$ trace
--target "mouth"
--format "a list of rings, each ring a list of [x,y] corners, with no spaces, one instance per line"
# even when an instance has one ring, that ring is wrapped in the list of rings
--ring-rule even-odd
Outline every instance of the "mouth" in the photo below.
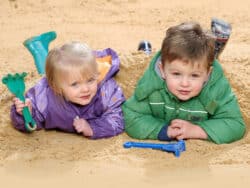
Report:
[[[83,100],[86,100],[90,98],[90,95],[87,95],[79,97]]]
[[[186,90],[179,90],[179,93],[182,95],[186,95],[190,94],[190,91]]]

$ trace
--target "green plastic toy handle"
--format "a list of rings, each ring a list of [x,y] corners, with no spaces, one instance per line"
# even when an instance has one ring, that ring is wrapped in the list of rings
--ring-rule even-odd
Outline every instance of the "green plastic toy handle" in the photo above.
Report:
[[[24,117],[25,123],[25,127],[27,131],[31,132],[35,130],[36,130],[37,127],[35,122],[32,117],[28,108],[29,107],[24,107],[22,111]]]
[[[9,74],[2,78],[2,83],[6,85],[10,92],[12,93],[18,98],[22,101],[25,102],[25,98],[23,94],[25,89],[24,78],[24,77],[28,74],[24,72],[20,74],[19,73],[13,74]],[[22,111],[25,123],[25,129],[29,132],[35,131],[37,127],[35,121],[34,121],[28,108],[29,107],[24,107]]]

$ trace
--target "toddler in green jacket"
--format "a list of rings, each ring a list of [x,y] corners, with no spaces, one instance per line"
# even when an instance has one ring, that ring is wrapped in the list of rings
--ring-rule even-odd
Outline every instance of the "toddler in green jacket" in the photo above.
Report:
[[[123,105],[123,109],[125,121],[125,129],[128,135],[134,138],[141,139],[155,139],[168,141],[172,140],[191,139],[199,139],[210,140],[216,144],[229,143],[238,140],[243,137],[245,130],[245,126],[236,97],[232,91],[231,87],[223,72],[222,68],[216,59],[214,59],[214,48],[215,40],[212,35],[204,31],[198,23],[189,22],[168,28],[161,49],[153,58],[147,70],[137,84],[134,94]]]

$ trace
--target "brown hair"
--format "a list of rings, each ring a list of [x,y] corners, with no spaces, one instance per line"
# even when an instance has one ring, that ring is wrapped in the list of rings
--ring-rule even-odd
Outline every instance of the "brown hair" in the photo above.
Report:
[[[56,94],[61,95],[62,95],[61,88],[60,86],[61,80],[65,74],[70,74],[71,71],[75,71],[75,70],[79,71],[80,76],[84,77],[82,78],[87,78],[92,77],[98,75],[98,71],[97,64],[95,60],[95,57],[92,51],[86,44],[77,42],[72,42],[63,45],[62,47],[52,49],[48,54],[46,61],[46,75],[48,82],[49,85]],[[74,75],[72,76],[76,76],[78,75]]]
[[[195,60],[199,60],[205,58],[207,65],[206,65],[208,69],[211,66],[214,59],[215,37],[214,39],[213,35],[207,32],[204,32],[199,24],[194,22],[186,22],[179,25],[171,27],[166,31],[166,35],[162,43],[161,52],[161,56],[163,67],[166,62],[169,63],[177,59],[181,59],[181,60],[194,62]]]

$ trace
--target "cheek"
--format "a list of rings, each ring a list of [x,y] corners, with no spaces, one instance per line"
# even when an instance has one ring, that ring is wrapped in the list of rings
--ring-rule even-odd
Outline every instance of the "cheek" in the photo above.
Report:
[[[202,90],[204,83],[205,82],[197,82],[199,83],[194,83],[193,86],[193,90],[197,92],[200,92]]]
[[[97,84],[94,84],[93,87],[92,85],[90,89],[93,94],[95,94],[97,91],[97,86],[98,88]]]
[[[62,91],[62,92],[64,96],[64,97],[68,98],[76,94],[75,93],[75,92],[69,89],[65,89],[65,87]]]
[[[177,81],[174,79],[170,79],[172,78],[167,77],[165,81],[166,83],[167,88],[171,91],[171,90],[175,89],[177,85]]]

